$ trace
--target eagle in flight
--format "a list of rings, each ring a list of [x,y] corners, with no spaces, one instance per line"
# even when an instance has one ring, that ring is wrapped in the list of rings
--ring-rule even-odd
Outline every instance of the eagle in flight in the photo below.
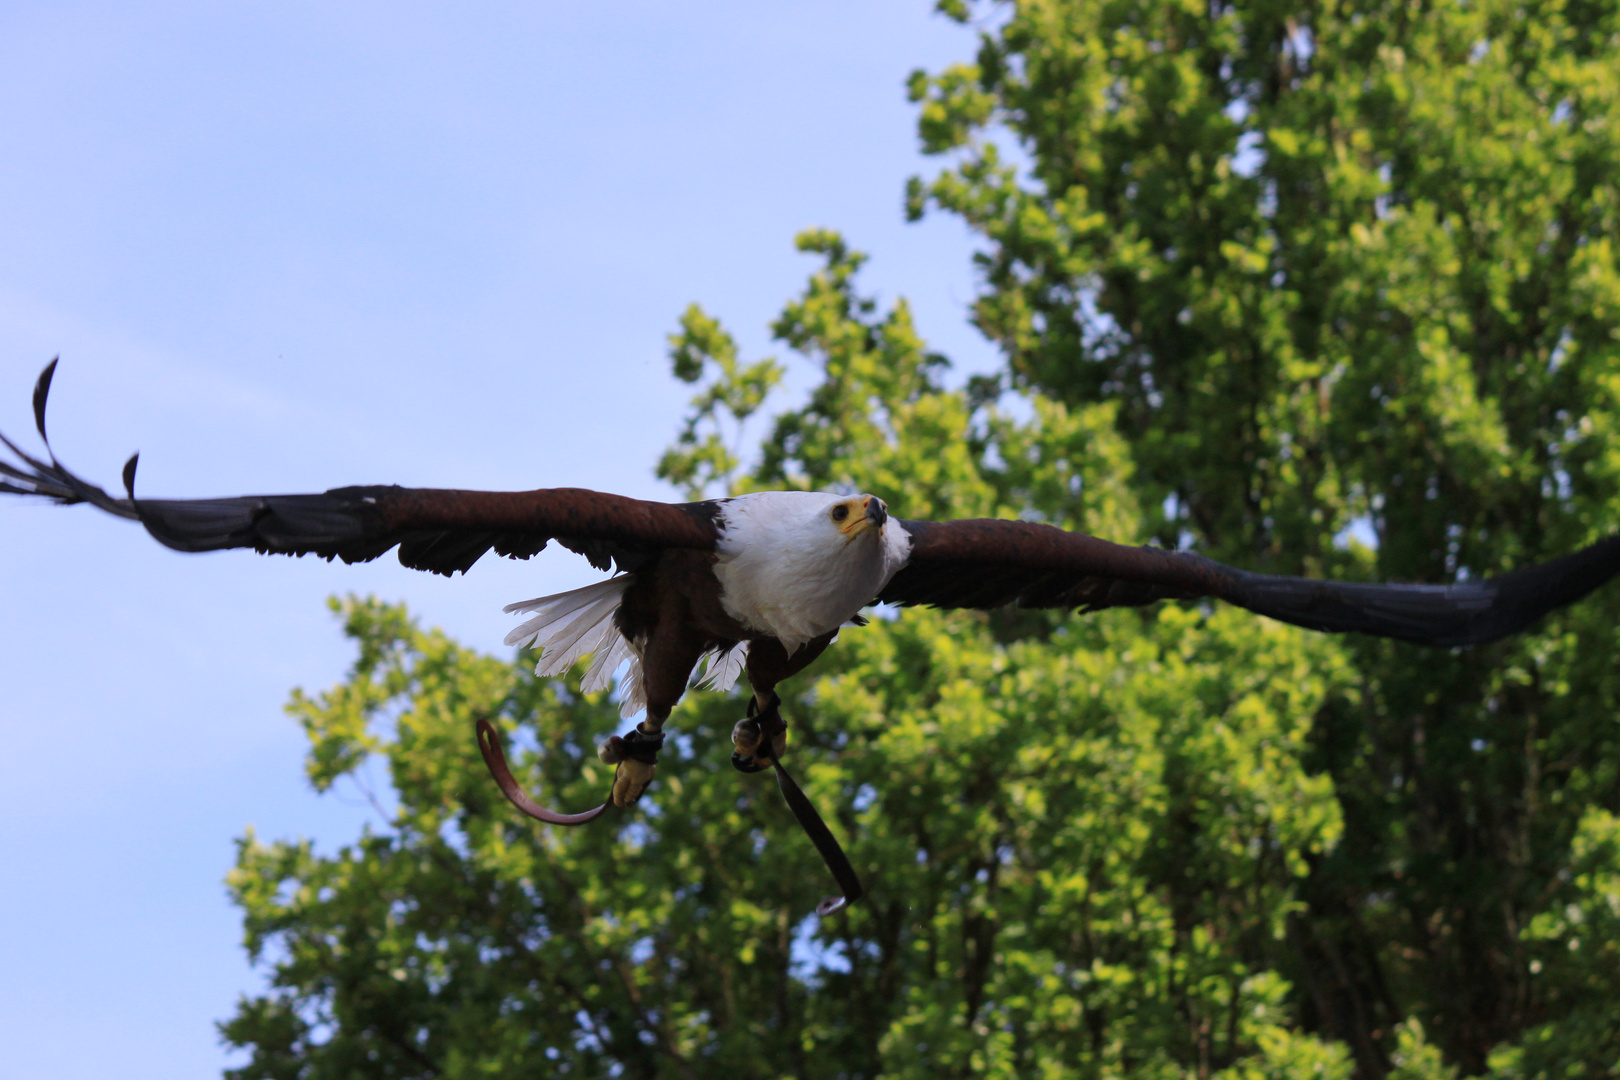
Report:
[[[235,548],[363,563],[396,548],[403,566],[445,575],[466,571],[486,552],[527,560],[554,540],[614,576],[585,588],[511,604],[505,611],[528,616],[505,640],[540,649],[537,673],[555,677],[590,655],[584,689],[602,690],[626,660],[622,716],[646,715],[632,731],[602,744],[602,760],[617,766],[611,800],[622,807],[635,803],[651,780],[666,720],[690,684],[726,690],[745,672],[754,691],[749,716],[775,716],[776,684],[808,666],[871,603],[986,609],[1009,605],[1090,610],[1210,597],[1313,631],[1365,633],[1443,648],[1481,644],[1518,632],[1551,610],[1578,600],[1620,571],[1620,536],[1611,536],[1579,551],[1504,575],[1448,585],[1355,583],[1249,573],[1189,552],[1127,546],[1029,521],[980,519],[937,522],[894,519],[877,495],[779,491],[671,505],[569,487],[510,492],[352,485],[320,493],[191,499],[135,498],[135,456],[124,467],[125,498],[114,497],[62,467],[46,439],[45,411],[55,360],[41,372],[34,394],[35,419],[48,459],[38,459],[1,434],[17,462],[0,461],[0,491],[91,506],[141,523],[158,542],[186,553]],[[734,731],[738,767],[750,772],[778,761],[785,747],[785,727],[746,720]],[[586,815],[535,814],[565,824],[596,816]]]

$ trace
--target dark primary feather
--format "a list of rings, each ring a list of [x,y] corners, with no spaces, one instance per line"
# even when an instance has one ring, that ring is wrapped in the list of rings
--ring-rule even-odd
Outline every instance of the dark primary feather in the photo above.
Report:
[[[1087,610],[1145,604],[1164,599],[1217,598],[1282,621],[1319,631],[1360,632],[1433,646],[1450,647],[1485,643],[1523,630],[1550,611],[1581,598],[1620,572],[1620,536],[1610,537],[1577,552],[1494,578],[1444,585],[1350,583],[1248,573],[1194,554],[1120,545],[1036,523],[985,519],[942,523],[900,521],[914,541],[909,560],[877,598],[886,604],[987,608],[1010,604],[1037,608],[1071,607]]]
[[[60,504],[89,503],[109,513],[141,521],[151,535],[170,548],[191,552],[236,548],[291,555],[313,554],[350,563],[373,560],[397,545],[404,566],[447,575],[466,570],[489,549],[513,558],[527,558],[541,551],[551,539],[588,558],[598,569],[634,570],[662,548],[712,550],[719,537],[714,503],[665,504],[569,488],[504,493],[377,486],[344,487],[314,494],[188,499],[136,499],[133,488],[138,455],[126,464],[123,476],[127,497],[118,499],[75,475],[57,461],[46,434],[46,408],[55,360],[40,375],[34,394],[35,423],[50,460],[35,458],[1,433],[0,440],[18,458],[18,464],[0,460],[0,492],[43,497]]]

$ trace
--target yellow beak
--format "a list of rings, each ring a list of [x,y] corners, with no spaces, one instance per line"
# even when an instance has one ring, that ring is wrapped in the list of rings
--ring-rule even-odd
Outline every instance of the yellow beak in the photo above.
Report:
[[[858,508],[853,508],[848,518],[839,525],[839,531],[851,540],[867,529],[881,529],[887,520],[886,506],[880,499],[868,496]]]

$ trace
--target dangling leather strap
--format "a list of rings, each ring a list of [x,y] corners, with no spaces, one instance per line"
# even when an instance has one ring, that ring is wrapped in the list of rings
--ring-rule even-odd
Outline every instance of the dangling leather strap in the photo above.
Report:
[[[842,896],[827,897],[817,904],[816,913],[821,916],[827,916],[842,909],[860,898],[864,892],[862,884],[837,840],[832,834],[811,802],[779,761],[772,759],[780,789],[788,805],[806,834],[819,852],[842,892]]]
[[[563,814],[544,808],[534,801],[519,785],[508,767],[497,731],[486,719],[478,719],[476,723],[479,747],[488,770],[510,802],[526,815],[546,823],[565,826],[575,826],[587,823],[598,817],[612,805],[610,800],[588,811],[576,814]]]
[[[817,915],[826,916],[842,909],[863,896],[863,886],[843,850],[813,805],[779,760],[773,755],[763,759],[775,768],[779,789],[801,827],[818,851],[843,892],[842,897],[827,897],[816,906]],[[754,697],[749,699],[747,714],[761,732],[760,748],[767,753],[787,726],[780,716],[781,698],[773,692],[769,702],[760,710]],[[759,756],[740,762],[734,753],[732,763],[742,771],[754,771],[763,768]]]
[[[818,915],[826,917],[862,897],[864,889],[845,853],[813,805],[779,760],[772,759],[779,787],[790,809],[837,882],[843,895],[825,898],[815,907]],[[542,807],[529,796],[516,781],[507,764],[498,732],[486,719],[476,721],[478,743],[488,770],[510,802],[526,815],[546,823],[564,826],[583,825],[597,818],[612,805],[611,800],[588,811],[576,814],[563,814]],[[779,722],[779,699],[774,699],[761,716]]]

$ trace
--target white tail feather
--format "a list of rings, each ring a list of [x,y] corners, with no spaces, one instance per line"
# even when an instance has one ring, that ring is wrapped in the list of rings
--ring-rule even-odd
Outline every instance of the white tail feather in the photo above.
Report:
[[[615,610],[632,580],[629,575],[622,575],[578,589],[508,605],[502,610],[507,613],[534,613],[534,617],[521,624],[506,636],[505,643],[509,645],[526,645],[534,641],[544,632],[554,626],[560,629],[588,611],[598,609]],[[600,618],[601,611],[597,610],[592,624]]]
[[[749,644],[744,640],[725,652],[715,648],[704,654],[703,660],[708,661],[704,676],[696,683],[696,688],[723,691],[729,690],[736,682],[745,668]]]
[[[647,707],[642,668],[638,660],[633,660],[620,686],[622,696],[621,719],[629,719]]]
[[[509,613],[535,613],[506,636],[505,643],[522,647],[532,645],[542,651],[535,669],[537,676],[550,677],[563,674],[587,654],[596,654],[582,681],[582,689],[591,692],[606,689],[620,664],[629,658],[632,672],[625,678],[625,686],[640,686],[639,663],[629,642],[618,631],[613,619],[632,578],[626,574],[579,589],[512,604],[503,609]],[[645,706],[642,701],[627,716]]]
[[[619,667],[628,659],[629,666],[619,685],[622,718],[629,719],[647,707],[641,662],[630,642],[618,631],[613,618],[632,579],[630,575],[622,575],[579,589],[506,605],[504,612],[532,615],[505,636],[505,644],[536,648],[542,652],[535,668],[536,674],[546,678],[563,674],[586,655],[595,654],[580,684],[585,692],[606,690]],[[722,691],[731,689],[745,668],[748,646],[745,641],[725,651],[711,650],[700,659],[699,667],[705,671],[697,687]]]
[[[621,663],[628,659],[634,665],[640,666],[630,645],[623,635],[615,633],[607,647],[597,652],[590,667],[582,681],[582,689],[587,692],[596,692],[607,688]]]

